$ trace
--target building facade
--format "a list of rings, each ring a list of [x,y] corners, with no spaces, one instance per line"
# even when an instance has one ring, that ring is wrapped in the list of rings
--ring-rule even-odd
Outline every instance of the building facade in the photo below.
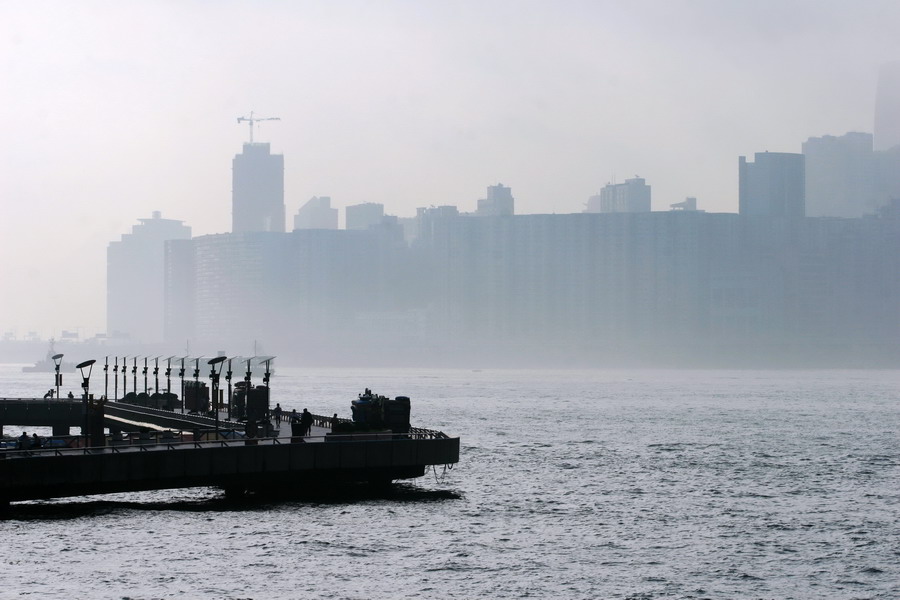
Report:
[[[599,195],[591,196],[586,205],[585,213],[628,213],[651,212],[651,187],[647,185],[643,178],[636,177],[619,184],[607,184],[601,191]]]
[[[900,60],[884,64],[880,69],[876,93],[875,117],[874,122],[874,148],[878,151],[888,151],[900,145]]]
[[[232,177],[232,231],[236,233],[249,232],[285,232],[284,177],[284,160],[282,155],[272,155],[269,143],[245,143],[241,154],[236,155],[233,160]]]
[[[345,226],[347,230],[365,230],[380,223],[384,216],[384,205],[376,203],[364,203],[362,204],[347,206],[345,210]]]
[[[878,204],[876,200],[876,167],[873,151],[873,136],[867,133],[851,132],[839,137],[827,136],[809,138],[802,146],[805,163],[805,215],[813,217],[833,217],[856,218],[875,213]]]
[[[331,197],[321,196],[323,197],[313,197],[302,206],[294,217],[294,225],[293,229],[338,229],[338,209],[331,207]]]
[[[803,154],[763,152],[755,154],[755,162],[748,162],[744,156],[739,157],[739,213],[744,216],[755,216],[801,218],[805,215],[805,175],[804,158]]]
[[[514,214],[514,200],[510,188],[499,183],[493,186],[488,186],[486,199],[478,199],[476,214],[479,216],[510,216]]]
[[[130,233],[122,235],[120,240],[111,242],[107,249],[107,334],[112,338],[124,338],[143,343],[156,343],[162,341],[164,336],[165,276],[165,243],[169,240],[190,240],[192,230],[181,221],[161,218],[161,212],[154,212],[151,219],[139,219],[139,224],[133,227]]]

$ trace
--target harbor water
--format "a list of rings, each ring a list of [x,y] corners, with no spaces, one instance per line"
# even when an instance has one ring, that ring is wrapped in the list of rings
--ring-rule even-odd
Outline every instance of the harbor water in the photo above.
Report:
[[[320,495],[245,503],[228,503],[219,490],[204,488],[62,499],[14,504],[9,519],[0,523],[0,598],[350,598],[616,598],[621,599],[780,598],[899,598],[900,587],[900,371],[619,371],[295,369],[280,366],[272,382],[272,405],[349,418],[350,401],[366,388],[383,395],[411,397],[413,424],[462,437],[461,462],[451,470],[438,469],[387,494],[366,489],[343,496]],[[41,396],[53,383],[53,374],[22,374],[20,366],[0,366],[0,397]],[[90,391],[103,393],[103,372],[95,369]],[[78,377],[67,374],[63,390],[78,393]],[[21,432],[7,425],[7,436]]]

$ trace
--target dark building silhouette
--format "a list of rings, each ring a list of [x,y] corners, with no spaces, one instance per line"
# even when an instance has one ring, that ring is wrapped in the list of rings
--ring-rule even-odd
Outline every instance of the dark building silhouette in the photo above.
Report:
[[[900,145],[900,60],[884,64],[880,69],[876,95],[874,130],[874,149],[880,151],[886,151]]]
[[[232,231],[236,233],[247,232],[285,232],[284,179],[284,160],[282,155],[272,155],[268,143],[244,143],[242,153],[235,156],[233,160],[232,187]]]
[[[805,216],[805,179],[804,158],[803,154],[763,152],[755,154],[755,162],[748,162],[744,156],[739,157],[739,214],[746,216],[761,216],[799,218]]]

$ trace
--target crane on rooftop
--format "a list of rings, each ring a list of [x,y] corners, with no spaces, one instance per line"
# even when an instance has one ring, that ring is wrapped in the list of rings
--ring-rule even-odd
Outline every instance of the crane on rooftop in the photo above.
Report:
[[[238,117],[237,120],[238,124],[246,120],[249,123],[250,143],[253,144],[253,131],[254,123],[261,121],[282,120],[278,117],[254,117],[254,113],[252,110],[249,117]]]

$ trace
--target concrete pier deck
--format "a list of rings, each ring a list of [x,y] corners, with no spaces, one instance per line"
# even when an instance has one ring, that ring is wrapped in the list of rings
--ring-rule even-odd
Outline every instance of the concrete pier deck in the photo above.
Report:
[[[107,437],[107,445],[95,447],[71,447],[0,451],[0,505],[23,500],[159,489],[208,486],[222,487],[228,494],[271,491],[297,492],[310,491],[316,486],[346,482],[369,482],[383,484],[395,480],[423,476],[427,466],[453,464],[459,461],[460,440],[436,431],[413,428],[406,434],[367,432],[342,435],[332,434],[326,417],[317,416],[310,435],[302,438],[290,437],[290,423],[282,422],[280,433],[275,437],[251,439],[228,437],[223,426],[218,436],[209,428],[196,439],[191,435],[168,437],[148,433],[119,442]],[[72,419],[72,409],[63,417],[52,408],[33,405],[29,423],[10,422],[14,411],[0,411],[0,424],[52,425],[45,419]],[[42,413],[43,422],[37,422],[34,411]],[[195,423],[190,429],[201,430]]]

